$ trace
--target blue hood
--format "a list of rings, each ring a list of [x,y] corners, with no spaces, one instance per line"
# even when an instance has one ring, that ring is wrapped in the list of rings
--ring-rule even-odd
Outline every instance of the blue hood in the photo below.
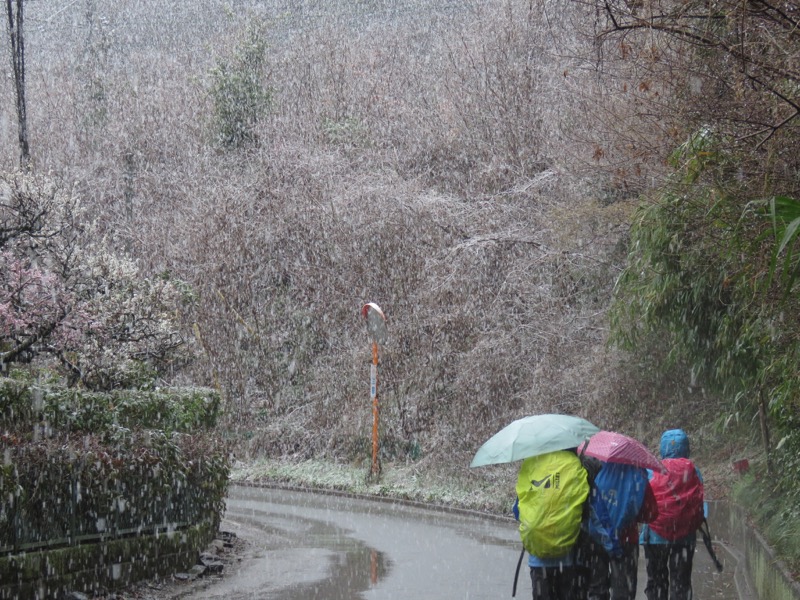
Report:
[[[661,458],[689,458],[690,452],[689,440],[687,434],[681,429],[674,429],[663,432],[661,440],[660,447]]]

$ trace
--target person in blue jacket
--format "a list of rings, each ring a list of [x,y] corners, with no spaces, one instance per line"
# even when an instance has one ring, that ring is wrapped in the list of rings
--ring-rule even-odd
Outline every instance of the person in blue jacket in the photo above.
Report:
[[[591,540],[589,547],[590,567],[591,572],[588,589],[588,600],[634,600],[636,595],[639,548],[639,537],[638,524],[653,521],[657,515],[656,499],[648,482],[648,474],[645,468],[630,465],[603,462],[590,497],[591,516],[589,522],[589,533]]]
[[[678,540],[669,540],[655,532],[646,523],[641,529],[639,540],[644,549],[647,577],[645,592],[647,600],[692,600],[692,584],[691,580],[694,554],[696,545],[696,530]],[[682,429],[666,430],[662,435],[660,445],[661,459],[676,458],[689,459],[690,453],[689,437]],[[699,470],[694,468],[702,484],[702,477]],[[706,513],[706,506],[704,502],[702,511]]]

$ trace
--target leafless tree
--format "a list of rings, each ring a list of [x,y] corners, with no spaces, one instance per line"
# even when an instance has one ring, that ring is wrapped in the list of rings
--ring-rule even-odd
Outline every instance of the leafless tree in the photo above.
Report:
[[[30,162],[30,154],[27,127],[27,121],[25,91],[25,60],[24,31],[23,27],[24,21],[24,0],[6,0],[7,16],[7,21],[11,51],[14,83],[16,95],[16,107],[18,126],[18,139],[20,154],[20,166],[24,169],[28,167]]]
[[[800,45],[797,29],[800,4],[790,1],[688,1],[650,0],[633,2],[626,0],[582,0],[578,2],[598,19],[595,35],[605,72],[637,73],[638,78],[627,82],[632,87],[658,91],[657,96],[643,97],[644,103],[627,105],[638,118],[650,120],[657,112],[665,122],[678,124],[675,142],[679,143],[689,133],[702,127],[710,128],[743,164],[739,177],[763,181],[767,178],[786,194],[796,192],[798,184],[793,174],[797,168],[796,142],[798,117],[800,113],[800,73],[797,69]]]

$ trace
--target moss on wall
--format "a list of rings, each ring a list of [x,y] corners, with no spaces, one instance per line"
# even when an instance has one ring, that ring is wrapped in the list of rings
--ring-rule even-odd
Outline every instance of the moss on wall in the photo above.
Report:
[[[155,577],[165,576],[180,570],[187,570],[195,564],[200,551],[210,542],[215,532],[211,524],[201,524],[174,532],[145,535],[62,548],[0,557],[0,599],[33,598],[51,598],[68,591],[95,593],[122,587],[134,582]]]

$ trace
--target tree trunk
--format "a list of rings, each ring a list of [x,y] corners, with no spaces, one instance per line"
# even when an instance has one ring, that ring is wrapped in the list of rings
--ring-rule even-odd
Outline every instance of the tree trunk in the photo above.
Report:
[[[25,0],[6,0],[9,32],[12,54],[13,73],[16,92],[16,104],[18,121],[20,156],[20,165],[23,170],[27,170],[30,165],[30,155],[28,139],[25,94],[25,75],[23,27],[24,17],[23,4]]]

